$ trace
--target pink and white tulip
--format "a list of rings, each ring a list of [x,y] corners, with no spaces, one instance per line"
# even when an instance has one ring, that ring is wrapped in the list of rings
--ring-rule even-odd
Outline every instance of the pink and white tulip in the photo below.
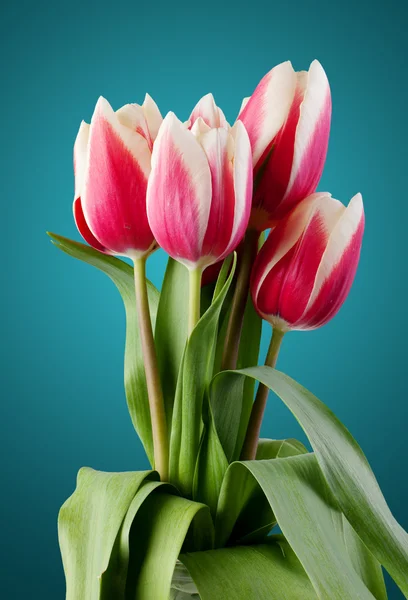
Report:
[[[173,113],[169,113],[164,120],[154,146],[152,157],[152,170],[149,180],[147,194],[147,212],[150,226],[157,242],[170,256],[184,264],[191,270],[202,269],[223,259],[235,249],[243,237],[249,220],[252,196],[252,162],[250,142],[244,126],[240,122],[230,131],[222,127],[212,128],[205,123],[202,117],[198,117],[190,131]]]
[[[252,144],[254,172],[254,190],[253,209],[250,226],[260,230],[272,227],[302,200],[315,191],[320,180],[326,157],[330,130],[331,112],[331,94],[326,74],[318,61],[313,61],[308,72],[295,72],[290,62],[282,63],[271,70],[260,82],[250,98],[244,100],[238,119],[243,122],[248,132]]]
[[[305,330],[317,328],[328,322],[338,311],[349,293],[358,265],[364,228],[364,212],[361,194],[354,196],[347,207],[326,193],[318,193],[310,196],[301,203],[271,231],[254,264],[251,282],[251,292],[255,307],[259,315],[281,331],[294,330]]]
[[[75,221],[82,236],[90,245],[102,252],[127,256],[134,259],[147,255],[155,248],[156,244],[147,219],[146,204],[147,183],[151,168],[151,155],[154,141],[162,121],[158,107],[147,94],[143,105],[129,104],[115,112],[103,97],[98,100],[90,125],[82,122],[74,147],[75,194],[73,207]]]

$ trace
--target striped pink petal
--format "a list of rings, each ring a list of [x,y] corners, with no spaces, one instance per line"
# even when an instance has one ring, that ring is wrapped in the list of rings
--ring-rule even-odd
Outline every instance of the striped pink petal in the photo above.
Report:
[[[314,194],[302,202],[272,231],[260,252],[254,266],[251,284],[251,290],[254,303],[260,315],[280,329],[311,329],[322,325],[335,315],[344,301],[350,289],[357,267],[364,226],[364,214],[361,196],[357,195],[346,208],[338,201],[325,194]]]
[[[304,97],[300,107],[299,121],[297,125],[292,157],[290,175],[285,192],[275,218],[279,218],[286,213],[299,201],[315,191],[320,180],[326,159],[330,131],[331,115],[331,97],[329,84],[326,74],[319,62],[314,60],[303,82],[304,92]]]
[[[341,216],[332,231],[324,254],[320,263],[306,310],[297,324],[296,328],[307,329],[320,327],[336,315],[347,297],[352,285],[358,266],[365,224],[364,209],[361,194],[357,194],[343,211]]]
[[[194,135],[181,123],[173,113],[169,113],[164,120],[155,143],[152,156],[152,171],[149,181],[147,193],[147,211],[150,225],[159,245],[174,258],[190,267],[199,262],[211,207],[212,190],[211,173],[206,154]]]
[[[290,62],[284,62],[271,70],[260,82],[252,95],[239,114],[239,120],[243,122],[250,138],[252,149],[254,168],[265,156],[265,152],[269,152],[271,143],[285,122],[295,94],[297,78]]]
[[[151,155],[148,142],[144,136],[138,132],[139,110],[134,104],[123,108],[118,117],[105,99],[101,98],[98,102],[91,123],[87,154],[85,181],[81,199],[84,216],[91,232],[102,246],[117,254],[133,257],[147,254],[154,244],[154,239],[148,223],[146,211],[146,194],[147,182],[150,171],[150,161]]]
[[[252,273],[251,284],[251,290],[254,304],[261,316],[270,322],[272,318],[278,318],[282,321],[280,301],[282,288],[287,277],[289,267],[296,254],[300,240],[308,225],[311,221],[318,202],[331,199],[329,195],[323,193],[312,195],[297,206],[287,218],[280,222],[277,226],[269,235],[257,257]],[[305,306],[309,296],[303,298],[302,302]]]
[[[242,239],[248,223],[250,212],[252,192],[252,175],[251,148],[248,136],[243,125],[240,123],[236,125],[235,138],[226,129],[220,128],[211,130],[200,138],[200,142],[206,154],[210,168],[212,184],[212,198],[206,233],[201,250],[202,260],[215,262],[224,258],[234,250]]]
[[[211,93],[204,96],[197,104],[191,113],[189,121],[191,127],[200,116],[206,124],[211,128],[216,128],[223,127],[228,129],[229,125],[222,110],[216,105],[213,95]]]

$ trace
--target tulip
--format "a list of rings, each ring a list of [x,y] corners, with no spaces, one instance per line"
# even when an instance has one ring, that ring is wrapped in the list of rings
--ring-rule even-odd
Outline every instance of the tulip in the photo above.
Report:
[[[131,258],[138,258],[148,255],[156,246],[147,218],[146,207],[146,189],[151,167],[151,153],[162,119],[159,109],[151,98],[147,95],[143,105],[129,104],[114,112],[108,102],[101,97],[98,101],[90,125],[82,122],[74,147],[75,192],[74,205],[74,217],[78,228],[83,238],[92,246],[102,252],[127,256]]]
[[[250,212],[252,192],[252,164],[249,138],[242,123],[238,123],[230,132],[223,128],[210,128],[200,116],[190,131],[170,112],[164,120],[154,147],[152,157],[152,170],[148,185],[147,198],[147,210],[150,227],[158,243],[169,255],[192,270],[201,270],[223,259],[235,249],[241,240],[247,227]]]
[[[254,196],[250,227],[261,230],[272,227],[301,201],[315,191],[321,177],[326,157],[329,136],[331,115],[331,98],[329,85],[325,72],[318,61],[313,61],[308,72],[295,72],[290,62],[283,63],[272,69],[260,82],[250,98],[244,100],[238,119],[244,123],[250,138],[252,147],[254,172]]]
[[[344,302],[350,290],[358,265],[364,229],[364,212],[361,194],[354,196],[347,207],[326,193],[310,195],[272,230],[256,259],[251,278],[251,292],[254,305],[259,315],[271,323],[274,329],[265,364],[270,367],[275,368],[284,334],[291,329],[308,330],[322,326],[335,316]],[[241,454],[241,460],[253,460],[256,456],[260,431],[269,389],[260,383],[252,409]]]
[[[101,252],[126,256],[134,261],[135,291],[139,331],[143,355],[151,419],[155,468],[166,481],[168,477],[168,440],[166,416],[149,309],[145,268],[146,258],[157,246],[147,219],[146,202],[147,184],[151,169],[151,154],[162,120],[158,107],[147,94],[143,105],[129,104],[114,112],[108,102],[101,97],[98,101],[90,125],[82,122],[74,147],[75,193],[74,202],[74,217],[78,228],[85,241]]]
[[[312,194],[301,203],[270,233],[255,262],[251,279],[251,292],[255,308],[261,317],[268,321],[279,331],[314,329],[323,325],[336,315],[349,293],[358,265],[364,228],[364,212],[361,194],[354,196],[347,207],[326,193]]]
[[[186,266],[190,271],[190,304],[189,327],[190,334],[199,317],[199,293],[202,271],[207,267],[222,260],[234,250],[240,242],[248,225],[252,195],[252,162],[250,142],[244,126],[239,122],[229,131],[222,127],[210,128],[201,116],[196,119],[191,129],[181,123],[173,113],[169,113],[164,120],[154,146],[152,157],[152,169],[147,192],[147,212],[150,226],[157,242],[169,255]]]

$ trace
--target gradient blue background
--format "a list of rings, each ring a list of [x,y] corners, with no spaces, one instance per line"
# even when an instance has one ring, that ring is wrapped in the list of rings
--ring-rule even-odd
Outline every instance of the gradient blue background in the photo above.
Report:
[[[407,497],[408,481],[405,339],[408,334],[404,290],[406,271],[407,176],[406,107],[408,89],[405,65],[407,16],[402,2],[355,1],[223,2],[210,0],[195,6],[190,3],[106,2],[39,2],[3,3],[0,28],[2,72],[1,116],[2,256],[2,386],[0,451],[2,456],[1,531],[1,587],[8,600],[28,598],[39,600],[64,598],[64,582],[57,543],[56,520],[59,507],[74,488],[76,471],[84,464],[103,470],[133,470],[148,466],[127,414],[123,388],[124,313],[117,290],[105,276],[53,249],[45,234],[46,229],[79,239],[71,217],[73,182],[71,162],[73,142],[81,119],[89,120],[98,95],[105,95],[116,109],[126,102],[141,102],[146,90],[153,96],[164,113],[172,109],[185,119],[198,98],[210,90],[232,121],[243,97],[249,94],[263,74],[275,64],[289,58],[297,69],[307,68],[312,59],[319,58],[328,72],[333,94],[333,126],[327,165],[320,187],[346,202],[359,190],[365,198],[367,228],[360,267],[350,297],[338,317],[321,331],[288,334],[279,367],[323,398],[350,429],[365,450],[395,517],[408,529]],[[271,437],[303,436],[293,418],[277,400],[270,401],[262,433]],[[165,256],[159,252],[149,261],[149,276],[159,286],[165,265]],[[390,586],[392,600],[403,596]]]

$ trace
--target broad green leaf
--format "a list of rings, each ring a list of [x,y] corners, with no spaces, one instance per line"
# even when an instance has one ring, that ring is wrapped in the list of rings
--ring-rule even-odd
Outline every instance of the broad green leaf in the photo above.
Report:
[[[187,343],[177,386],[171,431],[170,448],[170,479],[186,497],[191,497],[194,474],[198,455],[203,426],[202,417],[202,411],[204,396],[212,377],[214,360],[214,349],[220,312],[226,295],[233,279],[236,261],[236,255],[229,275],[222,289],[208,310],[201,318],[194,329]],[[226,260],[219,277],[223,277],[223,270],[231,268]]]
[[[89,468],[82,468],[78,474],[76,490],[60,509],[58,521],[58,532],[67,588],[66,600],[99,600],[101,591],[101,577],[107,569],[116,538],[125,516],[138,489],[147,478],[156,477],[154,472],[103,473]]]
[[[354,568],[367,587],[377,600],[387,600],[387,594],[381,565],[367,548],[343,515],[343,535],[347,551],[350,557]]]
[[[137,492],[128,509],[119,531],[113,548],[111,554],[107,570],[103,573],[101,583],[101,600],[124,600],[128,575],[128,571],[130,552],[130,531],[137,513],[140,508],[149,495],[157,490],[163,491],[164,490],[168,493],[172,493],[172,487],[168,484],[158,481],[145,481]]]
[[[155,331],[155,340],[164,397],[166,408],[167,422],[171,423],[174,399],[179,371],[187,339],[188,329],[189,289],[189,272],[185,266],[169,257],[161,291],[158,307]]]
[[[240,498],[241,505],[240,512],[230,537],[229,542],[250,544],[257,543],[262,543],[273,527],[276,523],[276,519],[268,501],[260,487],[256,483],[253,477],[248,476],[248,472],[242,474],[244,486]],[[308,451],[302,443],[295,439],[277,440],[261,439],[258,447],[257,460],[263,460],[277,458],[281,458],[308,453]]]
[[[130,588],[127,596],[128,600],[169,600],[172,578],[176,563],[191,524],[196,521],[194,531],[197,535],[193,542],[193,547],[200,548],[211,548],[213,543],[213,527],[208,507],[192,501],[172,495],[158,493],[151,494],[138,511],[132,527],[131,542],[130,570],[132,574],[132,579],[136,584],[136,592],[132,597]]]
[[[50,233],[49,235],[56,246],[65,253],[97,268],[105,273],[113,281],[121,295],[124,303],[126,315],[125,377],[125,388],[128,407],[133,424],[143,444],[150,462],[153,466],[153,448],[150,413],[143,360],[140,341],[135,299],[133,268],[128,264],[114,257],[105,255],[84,244]],[[154,327],[159,297],[159,293],[153,285],[148,280],[148,294],[152,323]]]
[[[289,439],[280,440],[260,439],[259,442],[256,457],[257,460],[262,460],[276,458],[283,458],[308,453],[307,448],[302,443],[295,439],[291,438]]]
[[[237,385],[233,378],[251,377],[261,382],[275,392],[292,412],[304,430],[314,450],[322,472],[343,513],[360,538],[375,557],[388,571],[408,599],[408,535],[397,522],[388,507],[368,462],[361,449],[350,433],[328,407],[302,386],[286,375],[268,367],[256,367],[233,373],[221,373],[213,381],[213,389],[222,384],[223,390],[226,385],[224,378],[229,378],[232,385]]]
[[[198,589],[201,600],[317,600],[318,598],[303,568],[296,556],[282,536],[273,536],[268,544],[249,546],[241,546],[201,552],[181,554],[181,559],[191,574]]]
[[[367,588],[353,567],[345,546],[340,525],[343,517],[334,500],[313,454],[304,454],[292,457],[280,459],[250,461],[232,464],[226,474],[220,499],[218,520],[225,529],[233,523],[237,504],[235,499],[241,490],[242,471],[247,470],[257,482],[268,500],[282,532],[303,566],[319,598],[323,600],[371,600],[375,598]]]

